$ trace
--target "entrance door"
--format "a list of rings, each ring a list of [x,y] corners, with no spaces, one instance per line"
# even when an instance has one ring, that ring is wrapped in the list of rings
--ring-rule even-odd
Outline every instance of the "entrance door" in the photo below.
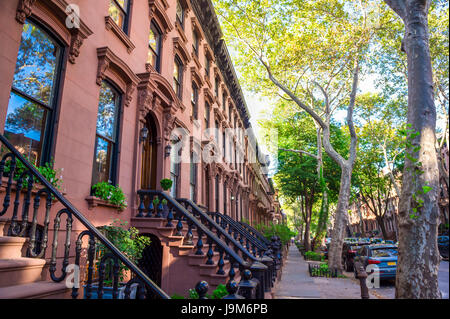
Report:
[[[146,119],[146,127],[148,130],[148,135],[147,139],[143,141],[142,161],[141,178],[141,189],[156,189],[157,158],[157,150],[156,137],[157,139],[156,131],[156,127],[153,118],[149,114]]]

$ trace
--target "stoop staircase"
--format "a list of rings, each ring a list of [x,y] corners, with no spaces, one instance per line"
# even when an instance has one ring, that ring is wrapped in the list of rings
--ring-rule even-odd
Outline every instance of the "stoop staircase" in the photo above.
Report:
[[[101,299],[104,293],[103,282],[106,263],[112,262],[115,276],[113,298],[119,297],[118,266],[122,263],[130,270],[130,278],[121,294],[130,299],[131,286],[137,286],[136,298],[170,298],[166,292],[184,294],[200,281],[208,282],[210,294],[218,285],[233,281],[239,282],[239,293],[248,298],[262,299],[271,297],[270,292],[278,272],[280,259],[276,242],[270,243],[248,228],[225,215],[204,211],[193,202],[186,199],[174,199],[163,191],[147,190],[138,190],[139,204],[136,216],[131,219],[131,225],[139,229],[140,233],[157,235],[164,249],[162,265],[166,270],[164,281],[164,291],[122,253],[95,227],[18,152],[4,136],[0,135],[3,156],[0,161],[0,179],[7,179],[6,186],[0,188],[0,196],[3,200],[3,207],[0,211],[0,298],[90,298],[94,293]],[[67,289],[68,265],[80,268],[80,281],[86,285]],[[95,249],[100,242],[111,252],[103,257],[98,268],[98,281],[94,283]],[[17,161],[22,162],[26,168],[24,172],[16,173]],[[24,189],[25,180],[29,186]],[[39,188],[32,186],[39,183]]]
[[[175,286],[166,287],[166,290],[180,294],[191,288],[200,280],[207,281],[212,292],[219,284],[224,284],[232,280],[240,282],[244,270],[250,271],[254,279],[258,283],[255,298],[262,299],[270,296],[270,290],[276,277],[275,270],[276,264],[271,257],[272,251],[266,246],[260,244],[257,255],[255,242],[259,241],[243,229],[238,223],[234,224],[229,223],[226,228],[224,223],[218,224],[211,214],[205,212],[191,200],[183,199],[174,199],[165,192],[153,190],[139,190],[138,194],[140,203],[137,214],[131,221],[132,226],[138,228],[141,233],[151,233],[159,237],[163,245],[170,248],[167,262],[171,264],[169,274],[171,281]],[[238,225],[242,230],[237,229]]]
[[[142,299],[150,295],[154,298],[169,299],[168,295],[160,288],[139,268],[122,253],[95,227],[32,165],[14,148],[4,136],[0,134],[0,140],[2,148],[0,164],[0,181],[3,185],[3,177],[7,178],[6,188],[1,187],[0,193],[3,200],[3,207],[0,211],[0,298],[77,298],[81,295],[89,299],[94,292],[101,298],[104,292],[104,275],[106,263],[112,262],[114,279],[112,297],[117,298],[119,294],[118,278],[119,266],[122,262],[129,270],[131,278],[122,290],[125,298],[130,298],[132,284],[136,289],[136,297]],[[65,286],[70,263],[87,273],[85,278],[81,270],[80,275],[86,284],[85,288],[76,286],[70,289]],[[95,263],[94,256],[97,243],[101,243],[110,251],[99,262],[99,282],[93,283],[93,275]],[[26,167],[22,173],[16,171],[18,160]],[[63,219],[65,228],[60,226]],[[24,190],[25,180],[28,187]],[[46,250],[51,246],[51,252]],[[93,284],[98,284],[95,290]],[[45,205],[40,205],[45,200]],[[54,223],[49,222],[54,218]],[[87,254],[83,255],[84,250]]]

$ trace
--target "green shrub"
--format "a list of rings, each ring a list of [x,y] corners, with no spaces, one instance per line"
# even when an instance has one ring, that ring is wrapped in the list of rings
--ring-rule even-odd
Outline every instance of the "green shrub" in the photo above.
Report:
[[[126,229],[128,222],[117,219],[110,224],[111,225],[99,227],[99,229],[112,243],[115,246],[129,259],[136,264],[142,257],[143,250],[151,243],[150,237],[139,235],[138,229],[131,227]],[[97,265],[98,267],[101,258],[110,251],[100,242],[98,246],[99,255]],[[112,278],[108,278],[109,274],[111,273],[108,268],[112,265],[107,262],[105,274],[105,284],[112,284]],[[120,263],[119,276],[120,281],[124,280],[125,272],[128,268],[122,263]]]
[[[325,260],[324,259],[324,256],[322,254],[312,251],[308,251],[304,253],[304,256],[306,260],[321,261]]]
[[[62,169],[56,169],[58,170],[53,169],[53,158],[50,162],[46,162],[44,165],[37,167],[33,164],[32,164],[43,176],[47,180],[56,188],[61,191],[62,185],[62,179],[61,177]],[[27,167],[19,160],[16,160],[16,166],[14,172],[13,180],[17,181],[20,178],[21,174],[27,171]],[[5,164],[4,173],[9,174],[10,170],[11,161],[9,159]],[[24,190],[28,188],[28,179],[27,175],[22,182],[22,186]],[[32,183],[40,183],[35,177]]]
[[[212,294],[208,294],[205,296],[209,299],[221,299],[227,295],[228,295],[228,293],[224,284],[219,284]],[[196,289],[189,289],[189,299],[198,299],[199,297],[198,293],[194,290]]]
[[[126,198],[122,190],[119,186],[115,186],[110,184],[106,182],[100,182],[92,186],[93,191],[94,191],[93,195],[101,199],[105,200],[114,205],[118,205],[120,210],[124,210],[127,206]]]
[[[270,223],[269,226],[264,225],[260,224],[255,227],[257,230],[261,231],[265,238],[269,239],[270,241],[273,236],[278,236],[283,244],[284,245],[286,245],[290,241],[292,237],[296,236],[296,232],[293,232],[290,228],[283,224],[276,224]]]

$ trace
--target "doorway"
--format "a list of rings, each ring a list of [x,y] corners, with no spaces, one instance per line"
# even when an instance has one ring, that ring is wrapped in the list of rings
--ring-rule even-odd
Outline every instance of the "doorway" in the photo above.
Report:
[[[156,126],[153,118],[149,113],[146,118],[145,126],[148,130],[148,134],[147,139],[143,140],[142,151],[141,174],[141,189],[156,189],[157,183],[157,141]]]
[[[162,265],[163,249],[160,241],[158,237],[152,234],[145,234],[145,236],[150,237],[151,243],[143,251],[141,260],[139,260],[138,265],[149,278],[157,285],[161,288],[162,269]],[[158,296],[154,295],[153,291],[147,291],[147,298],[152,299],[158,299]]]

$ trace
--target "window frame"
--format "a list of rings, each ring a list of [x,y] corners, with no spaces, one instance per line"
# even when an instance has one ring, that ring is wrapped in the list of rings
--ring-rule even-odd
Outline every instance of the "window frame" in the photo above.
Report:
[[[109,174],[108,183],[115,186],[118,185],[118,179],[119,157],[120,150],[121,128],[122,111],[123,109],[124,93],[112,82],[106,79],[101,82],[104,83],[117,94],[116,107],[115,130],[115,141],[108,137],[98,134],[97,129],[95,133],[94,160],[95,163],[97,149],[98,145],[98,138],[105,140],[112,143],[113,145],[111,157],[111,161],[109,169]],[[92,170],[91,184],[94,185],[94,164]],[[98,108],[97,110],[97,121],[98,119]]]
[[[124,19],[122,28],[121,26],[120,26],[113,20],[117,25],[125,34],[129,35],[129,24],[130,18],[131,4],[132,0],[125,0],[127,1],[126,6],[126,8],[124,8],[116,1],[118,0],[110,0],[109,8],[113,2],[117,8],[123,13],[125,18]],[[112,18],[109,14],[108,12],[108,15]]]
[[[196,83],[192,81],[191,103],[191,107],[192,107],[191,113],[192,117],[194,120],[198,120],[198,109],[199,93],[199,89]]]
[[[155,31],[157,32],[158,36],[158,41],[157,45],[158,49],[159,52],[155,52],[152,47],[148,44],[150,50],[155,54],[156,58],[155,64],[157,64],[152,67],[159,73],[161,73],[162,46],[163,44],[162,37],[163,39],[163,33],[161,29],[154,19],[153,18],[150,24],[150,30],[156,29]]]
[[[176,64],[178,68],[178,78],[177,80],[173,74],[173,79],[177,84],[177,89],[175,89],[175,93],[181,101],[182,97],[183,85],[183,81],[184,65],[180,57],[176,54],[174,60],[174,68]]]
[[[176,22],[178,22],[182,28],[183,29],[184,29],[185,11],[185,9],[181,3],[180,0],[177,0],[176,7]],[[181,17],[179,17],[178,12],[178,5],[181,9]]]
[[[47,105],[17,88],[14,88],[12,79],[11,83],[10,96],[12,92],[20,97],[38,105],[40,108],[44,108],[49,114],[46,119],[44,131],[44,136],[42,143],[40,158],[37,164],[40,166],[46,163],[51,163],[52,158],[55,150],[55,139],[57,131],[57,127],[61,101],[61,92],[65,75],[65,66],[67,59],[67,46],[61,39],[57,33],[33,17],[28,17],[25,22],[24,25],[28,22],[38,28],[44,33],[58,46],[60,51],[55,66],[55,71],[54,84],[52,94],[51,103]],[[7,117],[5,117],[3,130],[5,135],[5,128]],[[20,49],[21,39],[19,46],[16,59],[17,59]],[[8,111],[9,101],[6,110],[6,115]],[[23,27],[22,29],[21,38],[23,31]],[[14,77],[16,73],[15,71],[13,77]]]

